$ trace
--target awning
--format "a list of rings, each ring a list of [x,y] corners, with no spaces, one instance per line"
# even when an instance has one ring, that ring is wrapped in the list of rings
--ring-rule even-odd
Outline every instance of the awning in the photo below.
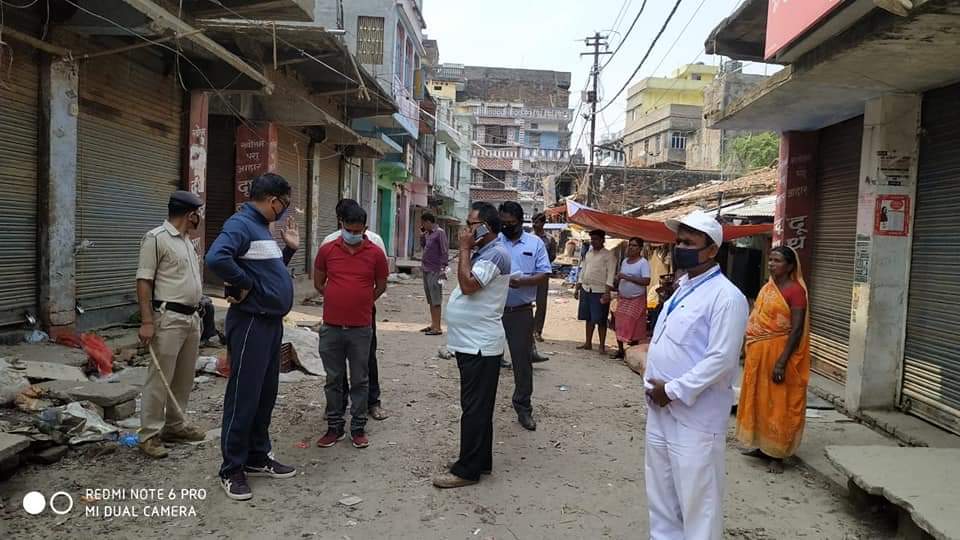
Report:
[[[380,159],[386,155],[392,153],[396,153],[394,148],[379,138],[361,136],[359,144],[349,146],[347,153],[348,156],[353,157]]]
[[[602,229],[611,235],[623,238],[638,237],[648,242],[665,243],[673,243],[677,235],[669,229],[664,222],[639,219],[629,217],[610,214],[586,207],[568,200],[566,209],[568,222],[577,224],[588,229]],[[760,224],[758,225],[723,225],[724,240],[727,241],[743,237],[764,234],[771,234],[773,230],[773,224]]]

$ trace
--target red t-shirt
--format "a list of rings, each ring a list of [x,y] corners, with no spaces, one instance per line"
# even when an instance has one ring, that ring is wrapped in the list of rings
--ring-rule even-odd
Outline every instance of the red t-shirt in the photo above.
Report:
[[[792,283],[782,289],[781,288],[781,293],[787,302],[791,309],[802,309],[807,307],[807,298],[805,290],[799,285],[795,283]]]
[[[316,270],[325,272],[327,277],[324,293],[323,315],[324,323],[336,326],[367,327],[373,324],[374,296],[375,284],[378,279],[386,279],[389,271],[385,255],[376,245],[366,239],[359,245],[355,253],[351,253],[341,237],[320,248],[314,264]]]

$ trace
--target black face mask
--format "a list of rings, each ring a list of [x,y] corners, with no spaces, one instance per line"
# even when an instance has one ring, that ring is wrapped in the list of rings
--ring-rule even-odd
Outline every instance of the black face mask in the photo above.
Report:
[[[700,265],[701,263],[699,256],[700,252],[705,250],[710,246],[698,249],[696,248],[686,248],[674,247],[673,254],[673,259],[675,268],[681,270],[687,270]]]
[[[508,226],[504,224],[501,229],[505,236],[509,238],[513,239],[519,236],[522,232],[522,227],[520,223],[516,223]]]

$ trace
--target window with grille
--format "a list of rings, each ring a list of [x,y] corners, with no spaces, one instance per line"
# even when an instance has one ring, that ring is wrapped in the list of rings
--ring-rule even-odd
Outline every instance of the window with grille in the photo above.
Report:
[[[671,148],[683,150],[686,146],[687,140],[687,133],[683,132],[673,132],[671,136]]]
[[[357,55],[358,61],[362,64],[368,64],[379,65],[383,64],[384,28],[384,17],[376,17],[358,16],[357,45]]]

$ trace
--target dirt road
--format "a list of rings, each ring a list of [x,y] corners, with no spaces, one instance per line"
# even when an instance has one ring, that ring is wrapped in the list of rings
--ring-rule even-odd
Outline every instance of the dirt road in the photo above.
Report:
[[[494,473],[477,486],[442,492],[430,486],[430,476],[458,451],[458,373],[454,361],[436,358],[444,338],[422,336],[417,330],[425,324],[426,312],[419,281],[393,285],[379,307],[383,402],[392,417],[368,424],[372,447],[360,451],[342,443],[331,449],[318,449],[313,443],[324,432],[322,384],[316,381],[282,384],[272,429],[276,458],[300,466],[300,475],[290,480],[251,479],[255,499],[245,504],[227,500],[214,476],[220,461],[218,445],[176,447],[168,459],[152,462],[129,448],[95,458],[80,448],[55,466],[30,466],[0,486],[0,538],[143,539],[215,538],[430,539],[520,539],[643,538],[648,534],[643,472],[644,409],[641,379],[621,364],[596,354],[573,351],[583,329],[576,321],[572,297],[552,295],[543,352],[555,353],[549,362],[536,366],[534,404],[539,426],[532,434],[518,426],[510,404],[512,372],[503,372],[498,393]],[[743,539],[786,538],[844,539],[892,537],[892,533],[855,514],[848,503],[823,480],[802,468],[791,468],[781,476],[768,475],[765,466],[741,456],[731,444],[727,460],[726,537]],[[201,428],[218,428],[224,379],[198,384],[188,408]],[[25,493],[35,490],[47,495],[64,490],[76,501],[72,511],[60,517],[48,511],[30,517],[20,505]],[[86,489],[125,490],[120,500],[84,502]],[[320,308],[297,306],[298,318],[316,318]],[[363,500],[349,507],[337,502],[349,495]],[[67,499],[59,496],[55,507],[63,510]]]

